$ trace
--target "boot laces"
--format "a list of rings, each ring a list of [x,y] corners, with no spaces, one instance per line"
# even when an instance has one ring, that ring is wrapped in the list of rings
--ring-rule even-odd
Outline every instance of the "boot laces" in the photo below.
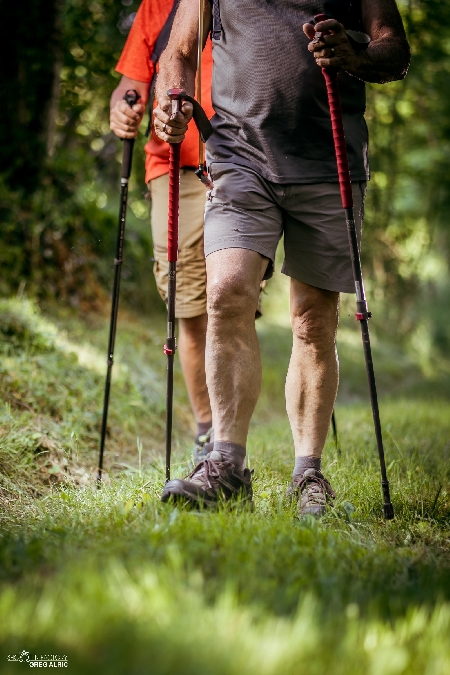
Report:
[[[229,462],[222,459],[220,453],[216,451],[211,451],[193,471],[189,476],[190,481],[204,485],[205,483],[208,488],[213,489],[212,481],[216,481],[220,483],[221,475],[224,469],[232,469],[233,465]],[[219,457],[214,457],[215,454]]]
[[[336,494],[327,480],[320,472],[316,471],[310,473],[307,471],[298,479],[294,479],[293,484],[294,489],[298,489],[301,494],[302,494],[306,491],[308,495],[314,497],[323,495],[328,496],[332,499],[336,498]]]

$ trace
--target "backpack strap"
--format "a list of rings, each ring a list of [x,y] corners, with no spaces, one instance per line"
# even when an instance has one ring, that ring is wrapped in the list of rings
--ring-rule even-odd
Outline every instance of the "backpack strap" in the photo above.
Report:
[[[150,59],[154,66],[153,76],[150,82],[148,103],[149,107],[149,123],[145,134],[147,137],[150,135],[152,119],[153,104],[157,73],[156,70],[156,66],[162,54],[168,43],[174,20],[179,3],[180,0],[175,0],[173,6],[159,35],[155,43]]]
[[[212,39],[217,40],[221,40],[222,27],[220,15],[220,9],[219,0],[210,0],[212,7],[212,28],[211,35]]]

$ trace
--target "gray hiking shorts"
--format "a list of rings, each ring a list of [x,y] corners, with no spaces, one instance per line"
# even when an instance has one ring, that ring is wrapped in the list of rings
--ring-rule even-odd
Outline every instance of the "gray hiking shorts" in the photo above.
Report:
[[[284,233],[285,257],[281,271],[288,276],[315,287],[328,290],[349,293],[355,292],[346,223],[341,201],[339,183],[301,184],[276,184],[266,180],[249,168],[231,163],[211,163],[210,172],[215,186],[208,194],[205,210],[205,255],[227,248],[243,248],[255,251],[270,259],[265,278],[272,276],[277,245]],[[366,185],[364,181],[353,184],[354,207],[357,235],[360,243]]]

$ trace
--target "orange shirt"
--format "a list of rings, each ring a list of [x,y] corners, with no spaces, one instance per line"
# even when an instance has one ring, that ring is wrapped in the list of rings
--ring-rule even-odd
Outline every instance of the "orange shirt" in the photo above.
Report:
[[[150,82],[154,72],[154,66],[150,59],[155,43],[169,15],[173,4],[171,0],[144,0],[140,6],[115,71],[131,79],[143,82]],[[169,154],[169,145],[158,138],[152,128],[152,135],[145,147],[146,157],[146,182],[168,172]],[[202,66],[202,106],[210,119],[214,114],[211,101],[212,58],[212,44],[209,38],[203,51]],[[191,121],[184,141],[181,147],[181,166],[190,166],[197,167],[199,159],[198,154],[199,136],[195,123]]]

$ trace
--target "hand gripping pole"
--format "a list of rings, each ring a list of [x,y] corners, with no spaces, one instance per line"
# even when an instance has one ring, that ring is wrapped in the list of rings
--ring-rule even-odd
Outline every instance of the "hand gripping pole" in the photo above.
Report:
[[[107,372],[105,384],[104,399],[97,480],[97,487],[101,487],[104,451],[107,429],[107,423],[113,362],[120,292],[121,270],[123,259],[124,240],[128,192],[128,183],[131,172],[134,139],[124,139],[122,149],[121,182],[120,203],[116,252],[114,263],[115,267],[110,324],[107,364]],[[132,107],[141,98],[136,90],[128,90],[122,98]]]
[[[338,69],[324,68],[322,70],[326,85],[337,165],[342,204],[345,212],[357,301],[356,319],[360,322],[372,410],[381,474],[381,483],[384,502],[384,515],[386,520],[394,519],[394,511],[390,496],[389,484],[387,476],[375,378],[370,341],[368,321],[371,316],[366,300],[353,210],[353,199],[348,158],[345,139],[341,104],[338,83]],[[314,18],[316,23],[330,17],[319,15]]]

